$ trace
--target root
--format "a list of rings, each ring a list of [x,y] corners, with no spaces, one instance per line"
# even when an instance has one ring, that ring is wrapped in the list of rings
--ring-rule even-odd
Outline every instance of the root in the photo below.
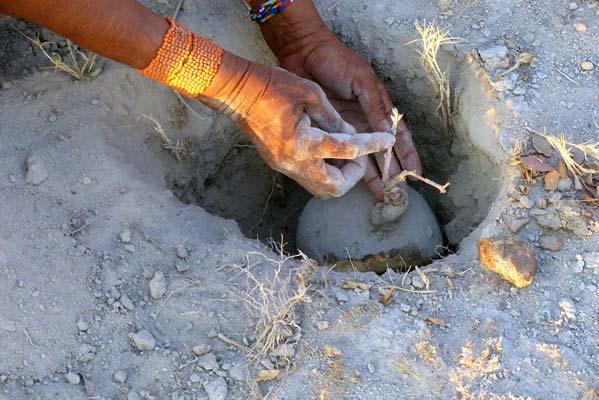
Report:
[[[153,116],[145,114],[141,116],[147,119],[153,123],[153,131],[157,134],[160,139],[162,143],[163,148],[169,151],[175,158],[179,164],[191,154],[191,138],[178,139],[173,142],[166,133],[159,121]]]

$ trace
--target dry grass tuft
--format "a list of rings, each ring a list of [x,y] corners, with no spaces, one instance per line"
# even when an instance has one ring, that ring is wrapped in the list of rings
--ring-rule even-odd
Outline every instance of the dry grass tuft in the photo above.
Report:
[[[264,257],[267,262],[275,266],[269,278],[259,279],[250,269],[235,265],[246,277],[252,286],[248,292],[239,294],[251,315],[257,319],[255,330],[256,341],[251,348],[253,357],[263,358],[268,355],[272,350],[285,343],[294,336],[299,336],[301,328],[297,319],[297,307],[301,304],[309,301],[308,295],[310,288],[308,282],[316,268],[316,264],[302,253],[296,256],[285,256],[281,250],[280,257],[277,261],[259,253],[251,253]],[[292,273],[283,267],[292,260],[300,257],[300,266]]]
[[[541,133],[526,126],[526,130],[530,133],[542,136],[559,154],[569,172],[588,190],[595,195],[599,195],[596,191],[594,180],[599,173],[599,142],[594,143],[590,142],[586,142],[579,144],[568,142],[562,132],[559,136],[550,135],[545,132]],[[576,151],[583,154],[584,160],[580,163],[575,159],[574,152]]]
[[[70,61],[63,60],[62,56],[55,52],[50,53],[44,46],[51,44],[52,42],[42,42],[39,35],[34,38],[30,37],[13,25],[13,29],[36,46],[48,60],[52,63],[52,67],[56,72],[61,71],[66,73],[78,80],[82,79],[89,76],[94,76],[98,70],[94,69],[96,58],[96,54],[80,49],[69,40],[66,40]]]
[[[153,126],[152,127],[153,130],[161,140],[163,148],[169,151],[174,156],[179,164],[191,154],[191,138],[187,137],[182,139],[178,139],[175,141],[171,140],[158,120],[151,115],[144,115],[142,117],[152,122]]]
[[[421,59],[421,63],[427,74],[428,78],[431,82],[438,98],[438,111],[443,121],[445,128],[447,134],[452,134],[452,126],[451,117],[453,113],[453,97],[449,78],[450,74],[448,69],[443,70],[438,63],[438,51],[443,45],[456,43],[456,38],[450,36],[448,31],[437,27],[433,22],[423,24],[417,23],[416,27],[421,38],[408,43],[409,44],[418,43],[420,46],[418,53]]]

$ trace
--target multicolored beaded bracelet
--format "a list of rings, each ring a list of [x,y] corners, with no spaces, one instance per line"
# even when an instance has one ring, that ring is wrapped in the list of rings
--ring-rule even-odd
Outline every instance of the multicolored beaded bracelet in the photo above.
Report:
[[[279,13],[292,4],[296,0],[268,0],[263,3],[255,8],[250,10],[250,15],[252,20],[262,24]]]

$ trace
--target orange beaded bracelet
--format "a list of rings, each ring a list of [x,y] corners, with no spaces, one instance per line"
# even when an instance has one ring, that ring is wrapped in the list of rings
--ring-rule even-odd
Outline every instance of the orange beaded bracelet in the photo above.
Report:
[[[167,85],[190,97],[194,97],[203,93],[205,89],[209,87],[221,64],[223,49],[212,41],[196,34],[183,25],[177,23],[170,17],[165,18],[170,25],[165,35],[162,44],[155,57],[148,66],[138,71],[144,75]]]

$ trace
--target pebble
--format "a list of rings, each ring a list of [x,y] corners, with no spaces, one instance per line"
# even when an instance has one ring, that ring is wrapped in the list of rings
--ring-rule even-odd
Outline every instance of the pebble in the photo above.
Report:
[[[130,253],[135,253],[136,250],[134,245],[128,244],[127,244],[123,246],[123,248],[124,250]]]
[[[581,23],[577,23],[575,26],[576,31],[581,32],[585,32],[587,30],[587,26],[585,24]]]
[[[483,238],[478,243],[478,251],[481,262],[484,267],[500,275],[517,288],[521,288],[529,286],[533,281],[539,266],[538,256],[530,243],[526,241],[513,239],[491,238]]]
[[[125,382],[127,378],[127,374],[126,372],[122,370],[118,370],[113,374],[113,378],[115,382],[119,383],[123,383]]]
[[[45,181],[48,177],[48,173],[40,157],[34,153],[29,156],[26,163],[27,164],[26,181],[29,184],[35,186],[39,185]]]
[[[215,371],[219,369],[219,367],[217,359],[215,354],[211,352],[198,357],[197,366],[205,370],[210,371]]]
[[[592,253],[587,253],[583,254],[583,258],[585,262],[585,267],[589,269],[599,268],[599,252],[590,252]]]
[[[77,385],[79,385],[81,380],[79,374],[76,374],[72,372],[68,372],[65,376],[66,381],[70,384]]]
[[[119,234],[119,238],[122,243],[130,243],[131,241],[131,232],[127,229],[126,229]]]
[[[572,272],[577,273],[582,273],[584,269],[584,261],[577,261],[572,267]]]
[[[246,370],[246,366],[244,362],[242,361],[238,361],[233,364],[228,372],[229,376],[233,379],[237,381],[245,381],[246,379],[246,375],[244,371]]]
[[[136,348],[141,351],[150,351],[154,349],[155,345],[155,339],[151,333],[148,330],[144,329],[134,333],[130,333],[129,336]]]
[[[319,321],[316,324],[317,329],[322,331],[328,329],[330,325],[329,321],[323,320]]]
[[[419,275],[415,275],[412,279],[411,282],[414,287],[418,289],[424,289],[426,286],[425,282],[422,279]]]
[[[400,304],[400,309],[401,311],[406,313],[410,312],[411,308],[411,306],[407,304],[403,303]]]
[[[182,259],[186,259],[188,256],[188,251],[185,246],[184,244],[181,244],[177,246],[177,256]]]
[[[77,322],[77,328],[81,331],[83,332],[88,330],[88,325],[84,320],[80,319]]]
[[[134,309],[134,305],[130,298],[126,295],[128,294],[122,294],[121,299],[120,297],[120,302],[123,306],[125,309],[130,310],[130,311]]]
[[[592,71],[594,68],[595,67],[593,63],[589,61],[583,61],[580,65],[581,70],[584,71]]]
[[[511,220],[508,224],[508,228],[510,232],[515,233],[519,232],[522,228],[528,224],[530,220],[527,218],[523,218],[525,219],[517,219]]]
[[[192,349],[192,352],[197,356],[201,356],[211,352],[212,351],[212,347],[209,345],[205,344],[201,344],[196,346],[195,345]]]
[[[192,383],[197,383],[201,382],[202,378],[199,374],[195,373],[194,373],[190,375],[189,380]]]
[[[185,272],[190,270],[190,266],[188,264],[184,264],[178,263],[177,262],[176,267],[177,272]]]
[[[485,69],[490,72],[491,72],[498,68],[503,67],[503,60],[508,56],[509,52],[508,47],[501,45],[500,45],[478,50],[479,54],[485,65]]]
[[[55,122],[57,120],[57,116],[53,113],[49,115],[48,120],[50,122]]]
[[[570,343],[573,337],[572,332],[568,330],[565,330],[561,332],[558,337],[562,343]]]
[[[556,236],[549,235],[545,235],[541,237],[539,241],[539,245],[544,249],[552,251],[558,251],[562,248],[562,244],[563,244],[562,240]]]
[[[563,178],[565,179],[561,179],[558,184],[558,191],[563,192],[568,191],[572,189],[573,183],[571,179],[569,178]]]
[[[156,271],[153,276],[149,283],[149,288],[150,294],[153,299],[161,299],[167,291],[166,282],[164,274],[160,271]]]
[[[569,9],[572,11],[576,10],[578,7],[577,3],[573,2],[572,1],[569,5]]]
[[[228,393],[228,389],[226,381],[222,377],[218,377],[203,384],[203,386],[208,396],[209,400],[226,400]]]

